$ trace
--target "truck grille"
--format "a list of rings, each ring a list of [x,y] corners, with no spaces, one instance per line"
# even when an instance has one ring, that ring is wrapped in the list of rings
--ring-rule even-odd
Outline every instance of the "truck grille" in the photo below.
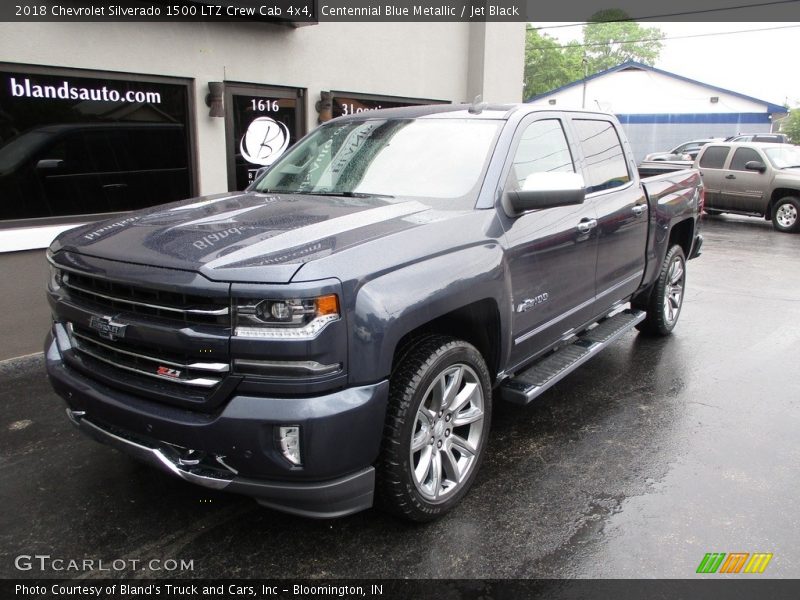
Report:
[[[125,312],[185,323],[230,325],[230,309],[226,299],[213,299],[173,292],[143,288],[115,282],[81,273],[71,271],[63,273],[62,284],[68,291],[70,297],[96,310],[103,312]]]
[[[51,262],[57,270],[58,287],[49,291],[55,325],[65,364],[104,385],[136,396],[209,413],[226,401],[241,379],[230,372],[229,346],[231,323],[229,284],[209,281],[185,271],[169,271],[152,267],[131,267],[122,263],[100,262],[101,273],[75,268],[85,259],[66,253]],[[151,269],[156,283],[151,286],[145,283]],[[132,270],[135,278],[129,282],[123,278]],[[89,263],[88,269],[99,268]]]
[[[175,355],[151,355],[138,348],[122,345],[117,340],[113,346],[97,338],[95,334],[85,330],[76,329],[71,322],[68,327],[73,349],[83,355],[117,368],[139,376],[152,378],[178,385],[207,389],[212,388],[221,382],[230,367],[227,363],[204,362],[193,361],[190,357]]]

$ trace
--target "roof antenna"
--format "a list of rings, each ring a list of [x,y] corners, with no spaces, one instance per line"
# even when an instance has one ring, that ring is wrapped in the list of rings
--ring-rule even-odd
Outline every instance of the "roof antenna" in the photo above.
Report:
[[[482,95],[476,95],[473,101],[468,110],[469,114],[480,114],[488,105],[488,103],[482,101]]]

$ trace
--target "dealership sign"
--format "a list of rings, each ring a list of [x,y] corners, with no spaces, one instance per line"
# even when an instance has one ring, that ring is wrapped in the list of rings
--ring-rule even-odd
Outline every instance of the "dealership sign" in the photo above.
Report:
[[[140,91],[130,90],[123,92],[114,89],[110,89],[106,86],[92,88],[73,85],[69,80],[65,80],[55,85],[41,85],[31,81],[29,77],[20,78],[9,77],[10,92],[13,97],[43,98],[52,99],[142,103],[161,104],[161,94],[153,91]]]

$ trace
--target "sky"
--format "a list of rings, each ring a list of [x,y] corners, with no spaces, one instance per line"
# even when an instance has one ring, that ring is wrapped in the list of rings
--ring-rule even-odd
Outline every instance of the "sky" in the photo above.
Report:
[[[658,27],[670,38],[690,35],[699,37],[665,40],[656,67],[683,76],[780,105],[788,103],[790,107],[800,107],[800,71],[797,67],[797,59],[800,54],[800,23],[778,22],[673,23],[665,22],[648,22],[641,25]],[[565,43],[582,38],[582,27],[576,26],[540,29],[545,33]],[[707,35],[756,29],[767,30],[725,35]],[[565,23],[531,23],[535,27],[561,25]]]

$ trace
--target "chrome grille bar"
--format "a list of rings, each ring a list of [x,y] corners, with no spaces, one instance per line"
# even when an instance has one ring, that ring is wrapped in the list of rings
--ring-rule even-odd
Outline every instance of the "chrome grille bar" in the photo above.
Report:
[[[204,363],[200,362],[187,364],[170,361],[125,350],[106,344],[70,329],[72,337],[82,339],[92,344],[106,348],[114,352],[127,355],[159,364],[160,365],[167,365],[190,370],[199,370],[217,373],[224,373],[229,371],[229,365],[226,363]]]
[[[98,342],[93,339],[75,333],[72,328],[68,327],[73,348],[78,352],[116,368],[162,381],[189,386],[204,388],[212,388],[221,382],[222,378],[207,377],[185,378],[163,375],[156,372],[151,372],[120,362],[86,347],[80,340],[105,348],[117,353],[147,360],[163,366],[168,365],[178,367],[189,371],[190,366],[161,360],[114,348]]]
[[[69,277],[63,279],[63,286],[76,291],[114,302],[117,302],[137,306],[182,314],[208,316],[221,316],[228,315],[230,311],[229,307],[214,310],[200,309],[182,309],[165,305],[160,305],[142,302],[108,295],[92,290],[81,287],[69,282]]]

